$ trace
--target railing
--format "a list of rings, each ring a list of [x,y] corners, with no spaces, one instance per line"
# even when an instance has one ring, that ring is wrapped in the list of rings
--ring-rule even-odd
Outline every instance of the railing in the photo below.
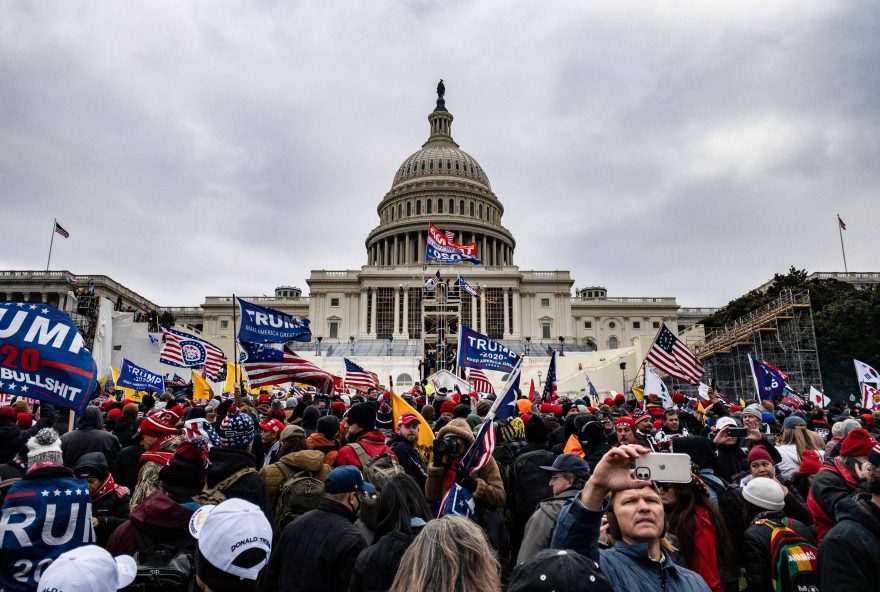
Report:
[[[605,297],[601,298],[591,297],[574,297],[573,302],[588,302],[591,304],[601,304],[605,303],[612,304],[653,304],[676,305],[676,297]]]
[[[810,279],[835,279],[846,282],[850,282],[856,280],[867,280],[873,282],[880,282],[880,272],[814,272],[807,277]]]
[[[123,297],[131,302],[139,304],[145,304],[154,309],[158,308],[156,304],[105,275],[79,275],[66,271],[48,271],[26,270],[18,271],[12,270],[0,271],[0,281],[4,280],[11,281],[19,280],[30,281],[63,281],[72,287],[69,289],[86,288],[90,280],[94,287],[103,287]],[[75,278],[77,284],[70,284],[67,278]]]
[[[307,304],[309,300],[307,296],[296,298],[277,298],[274,296],[235,296],[248,302],[273,303],[303,303]],[[232,296],[207,296],[205,299],[205,305],[227,304],[232,305],[233,301]]]

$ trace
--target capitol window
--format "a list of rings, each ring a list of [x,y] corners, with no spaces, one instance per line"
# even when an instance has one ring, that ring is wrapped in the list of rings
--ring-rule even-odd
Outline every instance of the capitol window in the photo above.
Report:
[[[416,215],[421,215],[421,201],[417,201],[416,204]]]
[[[459,205],[459,213],[460,215],[464,215],[465,211],[465,204],[464,200],[460,200]]]
[[[608,341],[608,348],[611,349],[617,349],[619,346],[619,342],[617,337],[615,336],[611,336]]]
[[[654,329],[659,329],[660,327],[660,322],[658,321],[654,321],[652,324],[652,325]]]
[[[616,323],[612,321],[612,322],[609,323],[608,326],[610,329],[615,329],[616,327]]]
[[[220,323],[220,328],[223,329],[227,329],[229,324],[228,320],[221,320]]]
[[[406,213],[407,217],[411,216],[412,214],[411,202],[407,202],[406,205]]]
[[[338,307],[340,303],[340,299],[338,297],[336,298],[331,298],[330,301],[330,306],[333,307]]]
[[[437,212],[439,213],[443,213],[443,200],[441,199],[439,199],[437,205]]]
[[[550,299],[548,298],[542,298],[541,301],[541,306],[544,307],[549,307],[550,305]]]
[[[453,214],[454,212],[454,201],[453,199],[449,199],[448,206],[448,210],[450,214]]]
[[[592,327],[592,322],[590,321],[585,321],[584,324],[584,328],[587,329],[591,329]]]
[[[428,214],[432,214],[432,200],[430,199],[428,199],[426,203],[426,213]]]
[[[473,217],[475,212],[475,206],[473,202],[470,202],[470,207],[469,205],[470,212],[470,216]]]
[[[551,326],[549,322],[546,322],[541,324],[542,330],[542,339],[550,339],[551,330]]]
[[[641,323],[638,321],[633,321],[633,329],[640,329],[641,327]]]
[[[331,322],[329,325],[329,338],[332,339],[337,339],[338,337],[338,322]]]

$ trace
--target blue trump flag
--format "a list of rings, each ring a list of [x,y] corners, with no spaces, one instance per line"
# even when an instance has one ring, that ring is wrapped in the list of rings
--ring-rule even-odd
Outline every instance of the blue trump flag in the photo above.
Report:
[[[164,393],[164,377],[136,365],[123,358],[122,364],[116,386],[133,389],[137,391],[141,391],[159,393]]]
[[[762,360],[755,359],[749,356],[749,361],[751,366],[757,392],[761,400],[774,400],[782,396],[785,392],[790,390],[785,377],[778,369]]]
[[[308,319],[301,319],[277,310],[253,304],[237,298],[241,314],[241,320],[237,336],[239,340],[256,343],[283,343],[289,341],[309,342],[312,337]]]
[[[54,307],[40,303],[14,302],[0,302],[0,391],[10,394],[33,398],[81,413],[97,383],[97,372],[96,365],[77,328],[66,314]]]
[[[41,574],[49,564],[64,552],[95,542],[95,534],[91,523],[92,509],[87,482],[70,478],[32,478],[18,481],[12,485],[2,504],[2,517],[0,521],[0,543],[3,559],[0,563],[0,590],[19,591],[37,591],[37,583]]]
[[[507,372],[513,371],[520,359],[520,356],[498,342],[463,325],[460,328],[460,335],[458,353],[458,361],[459,367],[486,369]]]

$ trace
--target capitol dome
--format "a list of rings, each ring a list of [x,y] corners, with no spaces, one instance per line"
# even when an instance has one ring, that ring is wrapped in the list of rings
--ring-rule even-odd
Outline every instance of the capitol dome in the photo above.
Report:
[[[430,135],[422,147],[404,160],[394,176],[392,186],[377,208],[381,223],[367,237],[368,264],[382,266],[423,264],[428,222],[443,230],[454,233],[454,241],[463,244],[477,242],[477,255],[485,265],[498,266],[511,265],[515,242],[510,232],[500,224],[504,208],[493,192],[487,175],[476,159],[461,149],[451,136],[452,114],[446,111],[443,86],[440,82],[436,109],[429,115]]]

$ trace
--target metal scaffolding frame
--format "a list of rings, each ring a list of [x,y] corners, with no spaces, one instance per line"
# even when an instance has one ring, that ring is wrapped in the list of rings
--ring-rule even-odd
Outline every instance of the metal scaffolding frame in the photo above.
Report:
[[[423,288],[421,301],[422,331],[422,339],[424,346],[424,360],[430,359],[434,361],[434,370],[453,369],[460,328],[461,310],[461,294],[457,283],[450,286],[443,282],[438,282],[433,289]]]
[[[754,382],[747,356],[766,360],[787,374],[789,384],[796,393],[807,393],[811,385],[823,389],[809,291],[784,290],[778,298],[719,329],[707,332],[704,340],[693,346],[694,352],[706,368],[707,377],[716,381],[717,388],[733,398],[749,400],[756,398]]]

